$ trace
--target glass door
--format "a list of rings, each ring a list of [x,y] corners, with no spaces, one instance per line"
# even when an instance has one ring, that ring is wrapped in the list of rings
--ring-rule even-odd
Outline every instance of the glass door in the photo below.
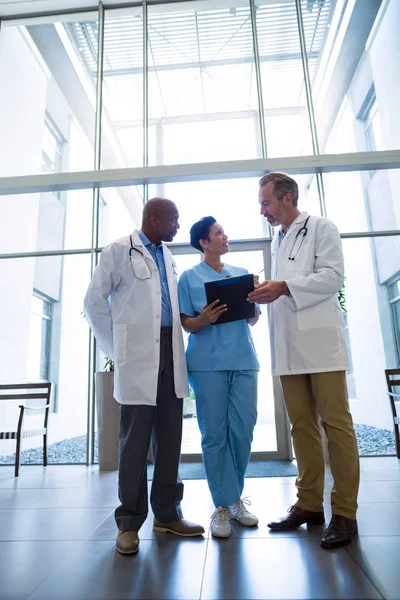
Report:
[[[184,399],[183,414],[183,430],[181,452],[181,460],[185,461],[194,460],[201,460],[201,438],[197,420],[195,400],[193,391],[190,387],[190,396]],[[187,254],[175,254],[176,248],[170,247],[174,255],[174,259],[176,263],[179,276],[187,269],[191,268],[201,260],[201,256],[198,252]],[[185,346],[187,346],[188,334],[183,330]]]
[[[258,385],[258,418],[254,433],[251,459],[256,460],[271,458],[287,459],[291,457],[291,449],[288,425],[279,381],[271,376],[267,307],[261,306],[261,315],[259,321],[251,330],[260,365]],[[260,282],[269,277],[270,271],[270,242],[266,240],[251,240],[253,241],[230,242],[230,253],[226,257],[226,262],[231,265],[244,267],[251,273],[259,273]],[[197,421],[194,395],[192,390],[190,397],[184,400],[184,419],[182,449],[182,461],[188,461],[201,460],[201,439]],[[176,261],[179,274],[201,260],[200,255],[187,245],[180,244],[170,247]],[[186,341],[188,336],[184,334]]]

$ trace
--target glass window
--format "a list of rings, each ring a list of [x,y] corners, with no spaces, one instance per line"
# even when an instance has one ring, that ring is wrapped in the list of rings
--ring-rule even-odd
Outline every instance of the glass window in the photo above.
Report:
[[[89,365],[88,361],[89,327],[82,313],[84,296],[90,279],[90,255],[0,259],[0,279],[5,290],[0,299],[0,358],[1,364],[0,383],[25,383],[29,380],[46,379],[55,384],[54,412],[50,414],[48,439],[49,449],[49,463],[84,463],[86,459],[86,439]],[[40,437],[24,439],[22,449],[22,462],[42,463],[42,441]],[[18,401],[0,402],[0,419],[6,430],[14,430],[18,420]],[[0,461],[12,462],[16,443],[6,442],[0,446]],[[41,416],[34,428],[42,426]],[[26,416],[35,422],[36,416]]]
[[[391,300],[396,301],[400,300],[400,279],[394,283],[389,286],[389,292]]]
[[[47,192],[4,196],[0,195],[0,254],[10,253],[89,248],[91,244],[92,232],[92,216],[93,194],[92,190],[71,190],[73,191]]]
[[[237,179],[193,182],[171,183],[160,186],[149,186],[149,197],[161,195],[171,199],[176,203],[180,216],[180,228],[174,240],[175,243],[187,243],[190,239],[189,231],[194,222],[207,215],[212,215],[222,226],[230,239],[251,238],[263,237],[265,233],[263,219],[259,212],[258,197],[258,179],[249,178],[247,179]]]
[[[251,332],[260,365],[260,369],[258,377],[258,416],[256,425],[254,431],[252,446],[252,451],[257,452],[268,451],[272,452],[277,450],[276,428],[273,389],[273,382],[271,374],[271,368],[270,347],[266,340],[268,340],[268,311],[266,306],[262,306],[262,312],[256,325],[251,328]],[[256,251],[246,251],[242,252],[232,251],[227,257],[227,262],[232,265],[244,267],[251,273],[256,273],[264,268],[263,254],[261,250]],[[260,277],[260,282],[266,278],[264,272]]]
[[[249,4],[244,0],[234,0],[222,3],[214,1],[182,2],[175,4],[149,6],[148,20],[149,92],[149,164],[155,165],[252,158],[261,156],[258,107],[253,51],[252,25]]]
[[[368,150],[372,151],[385,149],[383,142],[383,135],[380,115],[375,95],[374,95],[371,102],[366,111],[362,119],[364,127],[365,136]]]
[[[31,301],[30,325],[28,343],[28,373],[27,377],[30,382],[41,380],[47,381],[49,376],[50,356],[51,325],[52,309],[51,302],[46,299],[34,294]]]
[[[393,423],[387,393],[385,370],[397,364],[396,350],[394,344],[394,328],[386,286],[382,279],[385,275],[381,257],[377,253],[373,238],[360,238],[356,239],[343,239],[346,278],[345,287],[346,314],[345,320],[351,353],[351,369],[348,375],[348,388],[351,410],[359,443],[360,454],[394,454]],[[398,259],[395,268],[397,274],[400,263]],[[398,236],[395,241],[400,241]]]
[[[392,314],[395,338],[396,341],[398,365],[400,365],[400,279],[399,279],[393,283],[389,286],[389,293],[390,303]]]
[[[24,20],[24,25],[2,22],[1,32],[0,57],[2,86],[0,97],[0,128],[2,140],[0,147],[0,177],[70,171],[91,170],[94,164],[94,142],[96,95],[95,78],[97,55],[97,13],[87,13],[80,16],[71,15]],[[81,34],[86,35],[90,45],[91,57],[90,68],[80,38]]]
[[[44,133],[42,143],[42,173],[59,173],[62,169],[62,156],[64,141],[60,133],[54,125],[50,116],[47,116],[44,125]],[[57,192],[53,192],[56,197],[60,200],[60,193],[58,190]]]
[[[313,154],[306,96],[295,0],[283,2],[266,0],[257,3],[257,29],[262,85],[267,146],[267,155],[271,157]],[[331,0],[322,5],[313,6],[305,14],[305,31],[307,48],[312,48],[312,54],[309,59],[309,68],[315,70],[322,54],[325,31],[331,4]]]
[[[201,436],[197,421],[195,398],[193,390],[190,387],[190,397],[184,398],[183,407],[183,426],[182,445],[181,450],[182,454],[201,454]],[[196,254],[181,255],[174,254],[174,260],[177,266],[179,276],[186,270],[193,267],[200,262],[201,258],[200,253],[194,253]],[[186,348],[189,334],[182,329]]]
[[[317,57],[312,27],[309,31],[311,44],[307,46],[308,62],[315,56],[314,65],[310,70],[315,115],[320,151],[326,153],[359,152],[400,148],[400,123],[398,107],[400,103],[400,88],[392,84],[400,77],[400,66],[398,60],[398,25],[400,17],[400,6],[398,2],[388,2],[384,12],[377,15],[382,2],[371,3],[367,12],[363,1],[331,0],[323,3],[301,0],[304,23],[309,22],[312,14],[316,19],[322,9],[326,14],[320,29],[322,50]],[[375,92],[366,108],[364,103],[372,88]]]
[[[102,168],[117,168],[143,166],[144,162],[143,157],[143,29],[142,6],[130,8],[105,11],[104,39],[102,116],[102,153],[101,160]],[[90,47],[90,39],[82,34],[81,44],[87,52]]]
[[[334,221],[342,233],[365,231],[379,231],[400,229],[400,211],[397,199],[400,182],[400,170],[396,169],[389,170],[376,170],[372,178],[370,171],[353,171],[323,174],[323,179],[327,217]]]
[[[42,173],[59,173],[62,169],[62,153],[64,141],[61,135],[57,130],[56,126],[52,122],[51,118],[47,115],[44,126],[44,132],[42,142]]]
[[[343,315],[344,319],[346,336],[346,341],[349,358],[349,368],[346,374],[348,398],[356,398],[357,396],[355,386],[353,366],[352,353],[350,339],[348,321],[347,312],[343,311]],[[345,288],[343,288],[343,296],[345,299]]]
[[[141,227],[143,204],[143,189],[139,187],[130,186],[115,188],[104,188],[101,192],[101,198],[99,216],[99,244],[101,247],[106,245],[125,235],[129,235],[133,230]]]
[[[223,227],[230,240],[259,238],[270,235],[268,224],[260,214],[260,207],[258,203],[258,189],[259,178],[236,178],[219,180],[173,183],[149,186],[149,197],[158,196],[164,196],[174,201],[178,208],[180,216],[180,228],[174,240],[175,243],[187,243],[190,239],[189,231],[194,222],[207,215],[213,215]],[[318,194],[314,176],[299,176],[293,175],[299,185],[300,196],[299,203],[300,210],[305,210],[313,214],[320,214]]]

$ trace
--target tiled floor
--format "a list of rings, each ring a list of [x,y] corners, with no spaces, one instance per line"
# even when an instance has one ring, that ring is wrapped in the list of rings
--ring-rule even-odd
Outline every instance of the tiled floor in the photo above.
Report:
[[[294,532],[273,534],[267,527],[268,520],[282,515],[295,499],[294,478],[247,479],[245,493],[251,497],[252,509],[260,518],[259,528],[247,529],[235,523],[232,537],[227,540],[213,540],[208,533],[202,538],[182,540],[170,534],[156,534],[152,531],[151,514],[140,532],[140,551],[136,556],[124,557],[115,552],[116,529],[112,513],[116,503],[116,473],[99,473],[97,468],[73,467],[22,467],[20,477],[15,480],[12,467],[0,467],[0,599],[66,600],[135,599],[250,599],[345,599],[400,598],[400,461],[391,457],[362,459],[362,477],[358,518],[360,534],[351,546],[334,551],[323,550],[318,543],[323,528],[300,528]],[[184,515],[207,526],[212,510],[212,505],[206,481],[185,481]],[[325,515],[330,518],[329,504],[327,500]],[[327,499],[330,484],[327,476]]]

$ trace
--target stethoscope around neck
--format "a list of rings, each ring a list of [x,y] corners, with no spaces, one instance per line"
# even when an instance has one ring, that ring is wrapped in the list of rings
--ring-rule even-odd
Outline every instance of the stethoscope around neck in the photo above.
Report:
[[[132,234],[128,237],[130,238],[129,259],[131,266],[132,272],[136,279],[143,280],[150,279],[152,276],[152,270],[147,261],[145,256],[141,250],[137,248],[133,245]],[[131,255],[132,255],[132,251],[136,251],[137,252],[141,255],[146,266],[146,270],[142,275],[138,275],[136,274],[132,264]]]
[[[310,218],[310,216],[308,216],[303,226],[297,232],[287,260],[294,261],[298,254],[304,242],[305,237],[306,237],[308,232],[308,228],[307,225]],[[293,256],[293,252],[297,241],[300,235],[302,236],[301,240],[297,248],[297,250],[295,254]]]

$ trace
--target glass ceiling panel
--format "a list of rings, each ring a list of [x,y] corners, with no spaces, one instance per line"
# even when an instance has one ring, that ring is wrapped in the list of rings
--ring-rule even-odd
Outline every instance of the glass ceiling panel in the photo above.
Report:
[[[175,128],[180,117],[187,123],[205,120],[248,119],[255,141],[236,158],[251,158],[259,155],[258,104],[253,49],[251,14],[248,3],[238,0],[223,2],[189,2],[166,5],[151,5],[148,10],[148,102],[149,126],[155,128],[172,124]],[[267,138],[268,156],[312,153],[295,0],[264,0],[255,7]],[[140,138],[143,134],[143,20],[140,6],[121,16],[117,11],[106,10],[106,25],[104,35],[104,61],[103,114],[113,125],[122,150],[121,166],[142,165]],[[308,62],[311,80],[315,78],[337,0],[301,0]],[[64,25],[89,76],[96,81],[97,26],[89,22],[71,22]],[[149,148],[156,164],[168,164],[168,149],[164,148],[166,139],[157,128],[157,148]],[[298,141],[289,148],[281,142],[283,119]],[[206,149],[181,159],[189,161],[209,160]],[[126,146],[134,138],[134,145]]]
[[[182,70],[197,69],[207,74],[207,68],[228,65],[234,66],[253,63],[253,45],[250,12],[248,6],[210,10],[190,10],[190,3],[185,3],[188,10],[167,12],[164,6],[162,12],[156,12],[157,6],[151,8],[149,16],[149,72],[159,73],[164,70],[179,70],[182,78]],[[302,75],[297,18],[294,1],[268,1],[257,6],[257,21],[258,45],[261,63],[268,63],[267,72],[270,79],[269,89],[278,90],[290,83],[290,89],[285,90],[293,101],[287,99],[286,104],[294,107],[303,91],[304,84]],[[142,18],[140,13],[123,18],[108,19],[105,34],[104,75],[113,77],[109,85],[117,85],[115,76],[132,74],[132,88],[136,91],[142,84]],[[317,70],[336,0],[303,0],[302,5],[305,39],[310,75],[313,80]],[[89,22],[71,22],[64,25],[68,31],[89,74],[96,78],[97,26]],[[210,75],[202,80],[202,89],[214,79]],[[249,87],[253,76],[251,67],[247,73]],[[275,102],[269,100],[267,95],[266,109]],[[196,111],[200,108],[195,104]]]

